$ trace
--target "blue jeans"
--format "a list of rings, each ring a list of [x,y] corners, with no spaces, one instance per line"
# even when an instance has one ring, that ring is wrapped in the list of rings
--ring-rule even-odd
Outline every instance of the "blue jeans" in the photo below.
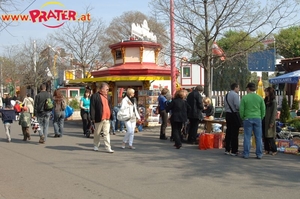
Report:
[[[116,128],[115,127],[116,120],[110,120],[111,130],[112,128],[112,133],[115,133]]]
[[[120,121],[120,132],[121,131],[124,129],[125,123],[124,121],[121,121],[116,120],[115,126],[115,130],[118,130],[118,125]]]
[[[37,119],[40,127],[39,134],[39,136],[44,136],[44,141],[46,141],[48,134],[49,121],[51,113],[52,112],[48,112],[44,113],[37,115]]]
[[[243,121],[244,131],[244,149],[243,156],[246,158],[250,157],[249,156],[251,146],[250,142],[252,133],[253,132],[255,137],[256,143],[256,156],[260,158],[261,158],[263,154],[262,151],[262,120],[257,118],[253,118],[255,119],[246,119]]]
[[[65,118],[65,111],[61,111],[59,112],[54,112],[53,127],[54,125],[54,132],[56,135],[60,135],[61,138],[63,135],[64,122]]]

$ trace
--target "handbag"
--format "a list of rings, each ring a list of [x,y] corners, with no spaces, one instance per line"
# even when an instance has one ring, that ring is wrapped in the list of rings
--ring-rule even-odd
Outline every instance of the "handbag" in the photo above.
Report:
[[[130,112],[130,107],[124,108],[120,107],[122,108],[118,111],[117,115],[117,119],[120,121],[126,121],[130,120],[131,117]]]
[[[240,116],[239,112],[233,112],[233,111],[229,103],[228,102],[227,98],[228,94],[226,94],[226,101],[232,113],[235,113],[236,117],[237,120],[236,120],[240,128],[241,127],[243,126],[243,122]]]

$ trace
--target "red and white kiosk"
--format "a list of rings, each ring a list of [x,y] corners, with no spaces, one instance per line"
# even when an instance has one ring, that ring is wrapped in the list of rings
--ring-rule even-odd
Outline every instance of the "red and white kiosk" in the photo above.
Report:
[[[89,82],[105,82],[109,83],[110,91],[113,97],[113,104],[117,105],[123,97],[123,95],[127,88],[132,88],[136,90],[136,98],[138,99],[138,103],[147,109],[148,116],[152,115],[152,110],[157,104],[157,98],[161,88],[164,87],[171,89],[171,68],[167,65],[158,65],[158,61],[161,49],[162,48],[160,44],[156,42],[156,37],[149,30],[146,20],[145,19],[142,25],[132,24],[132,35],[129,40],[119,42],[109,46],[113,57],[114,65],[108,68],[103,68],[97,71],[91,72],[92,78],[87,78],[72,80],[68,83]]]

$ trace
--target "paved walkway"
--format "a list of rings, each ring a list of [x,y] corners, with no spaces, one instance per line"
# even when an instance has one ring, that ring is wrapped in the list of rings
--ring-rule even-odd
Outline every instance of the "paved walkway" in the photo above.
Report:
[[[63,138],[53,138],[53,126],[50,127],[50,136],[45,144],[38,144],[39,135],[33,134],[31,141],[27,142],[22,141],[20,128],[15,122],[12,127],[12,142],[8,144],[4,138],[3,126],[0,130],[0,199],[93,199],[103,198],[120,199],[151,199],[156,198],[177,199],[188,198],[192,199],[205,198],[239,199],[248,198],[270,198],[274,199],[289,198],[298,198],[300,194],[300,156],[279,153],[277,156],[266,155],[260,160],[255,159],[255,155],[252,151],[251,158],[246,160],[240,157],[235,157],[224,155],[224,149],[201,150],[195,145],[185,145],[179,150],[175,149],[170,141],[159,140],[159,127],[146,128],[143,132],[135,134],[134,144],[137,150],[121,149],[121,144],[124,134],[120,133],[111,137],[112,148],[116,150],[114,154],[106,154],[102,143],[99,153],[93,151],[92,138],[83,138],[80,121],[66,121],[65,126],[65,134]]]

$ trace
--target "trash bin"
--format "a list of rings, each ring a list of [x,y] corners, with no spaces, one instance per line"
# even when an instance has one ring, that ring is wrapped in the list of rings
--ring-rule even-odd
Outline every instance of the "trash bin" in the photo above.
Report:
[[[217,118],[225,118],[225,114],[224,107],[215,107],[215,112],[214,117]]]

